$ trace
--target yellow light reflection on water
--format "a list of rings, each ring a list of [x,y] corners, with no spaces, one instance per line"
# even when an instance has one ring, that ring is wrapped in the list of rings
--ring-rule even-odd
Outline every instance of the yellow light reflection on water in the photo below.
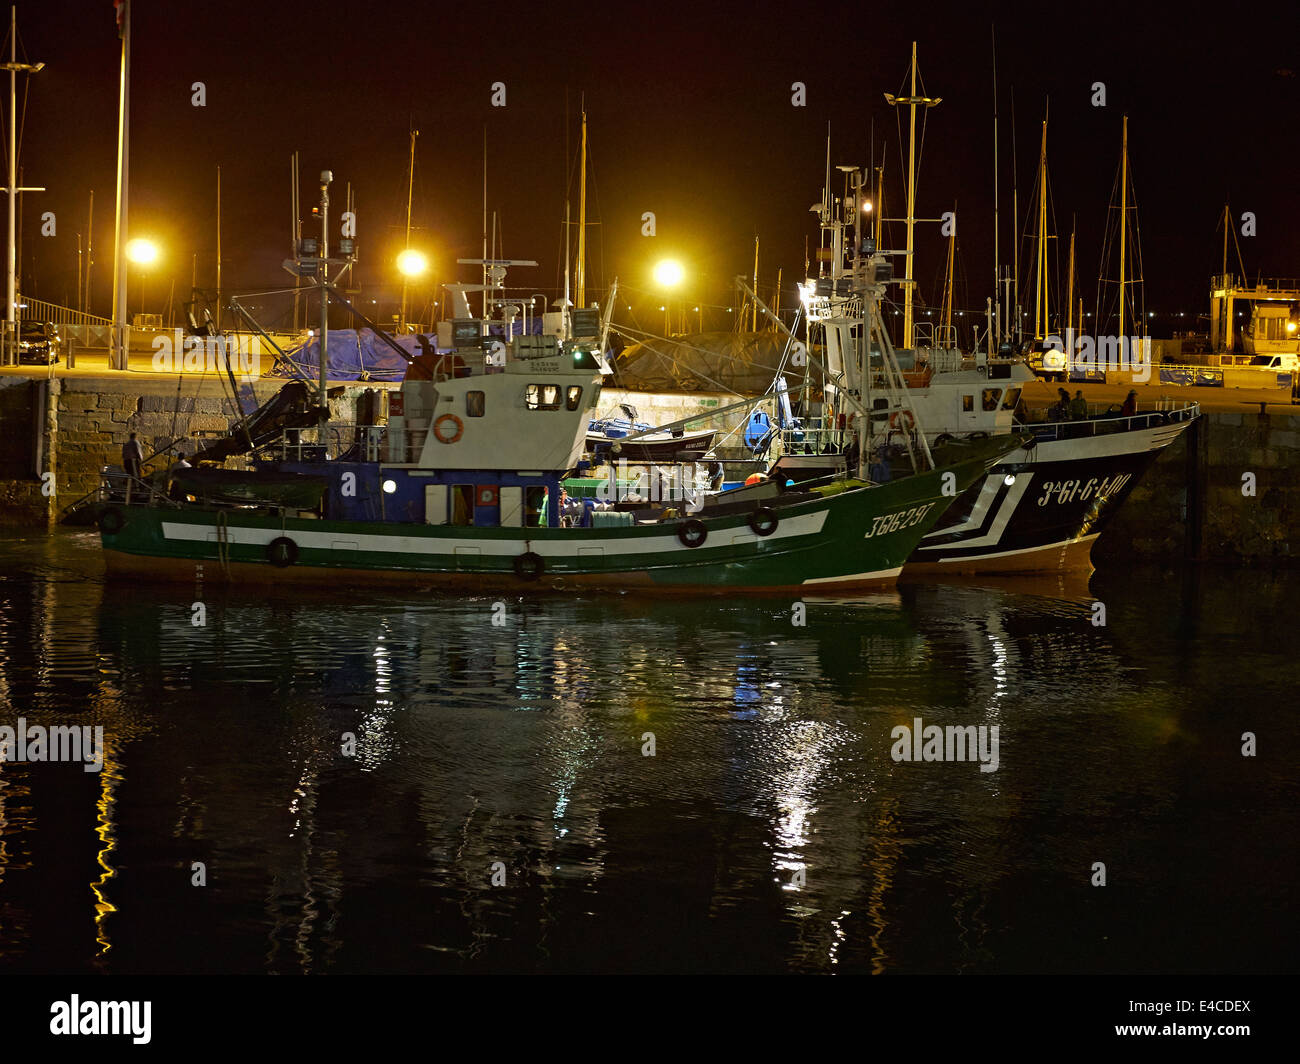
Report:
[[[96,831],[101,844],[97,856],[97,862],[102,870],[98,880],[89,885],[96,899],[94,920],[96,931],[96,940],[99,946],[98,955],[102,956],[113,947],[108,936],[107,917],[118,910],[105,898],[105,891],[108,881],[116,876],[116,872],[109,862],[109,855],[116,849],[116,841],[113,829],[112,811],[115,804],[114,787],[122,777],[115,761],[109,739],[105,736],[103,746],[103,762],[100,774],[100,793],[97,803],[97,824]]]

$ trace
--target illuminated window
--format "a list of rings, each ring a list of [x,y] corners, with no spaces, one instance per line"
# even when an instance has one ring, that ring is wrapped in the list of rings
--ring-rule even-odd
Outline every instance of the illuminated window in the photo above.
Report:
[[[560,406],[561,387],[555,384],[528,384],[526,391],[526,407],[531,410],[558,410]]]
[[[1017,388],[1011,388],[1006,391],[1002,405],[1003,410],[1014,410],[1019,401],[1021,389]]]
[[[1001,396],[1001,389],[995,388],[987,388],[982,390],[982,407],[985,412],[997,411],[998,407],[998,402]]]
[[[574,385],[568,387],[566,397],[566,409],[569,411],[575,411],[579,409],[583,390],[582,386]]]
[[[963,412],[974,412],[974,395],[962,395],[962,408]]]
[[[485,392],[481,391],[468,391],[466,394],[466,414],[470,417],[483,417],[485,414]]]

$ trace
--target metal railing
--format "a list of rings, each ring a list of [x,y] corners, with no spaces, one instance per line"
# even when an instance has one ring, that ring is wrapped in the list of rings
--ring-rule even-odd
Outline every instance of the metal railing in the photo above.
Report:
[[[19,296],[16,300],[16,305],[20,308],[18,314],[19,320],[48,322],[59,325],[81,326],[86,325],[101,325],[112,326],[113,320],[41,300]]]
[[[1089,415],[1086,419],[1042,422],[1030,421],[1023,426],[1039,440],[1057,440],[1083,438],[1114,434],[1192,421],[1200,414],[1199,403],[1162,399],[1154,409],[1125,416],[1112,415],[1109,407],[1099,413],[1094,413],[1100,404],[1089,404]]]

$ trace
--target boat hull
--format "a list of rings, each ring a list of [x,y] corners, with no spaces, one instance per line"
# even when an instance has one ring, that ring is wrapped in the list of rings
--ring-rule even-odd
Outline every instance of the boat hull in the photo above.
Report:
[[[1040,440],[1031,448],[1017,450],[992,467],[983,479],[968,488],[920,543],[905,567],[908,573],[966,573],[1015,574],[1092,569],[1090,548],[1159,453],[1184,431],[1191,420],[1169,420],[1153,417],[1147,426],[1083,438]]]
[[[409,584],[484,592],[598,588],[668,592],[804,591],[830,593],[893,584],[912,550],[966,486],[984,474],[988,461],[970,460],[887,484],[856,487],[775,508],[777,528],[761,536],[750,525],[751,514],[732,514],[608,528],[490,528],[335,521],[280,517],[262,511],[200,508],[122,508],[100,529],[109,576],[192,582],[200,565],[203,579],[324,586]],[[292,539],[292,564],[272,564],[272,540]],[[686,547],[681,538],[688,519],[704,526],[704,543]]]
[[[670,463],[683,454],[702,455],[712,446],[716,433],[712,431],[684,433],[677,437],[666,435],[652,435],[630,440],[590,433],[586,436],[585,449],[588,454],[602,453],[631,462],[659,462]]]

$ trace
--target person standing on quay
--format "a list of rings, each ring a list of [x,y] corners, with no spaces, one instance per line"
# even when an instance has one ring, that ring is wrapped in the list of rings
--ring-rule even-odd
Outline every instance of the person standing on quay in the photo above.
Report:
[[[133,432],[129,436],[128,441],[122,446],[122,462],[124,470],[131,478],[136,479],[140,477],[142,468],[143,454],[141,446],[137,439],[137,434]]]
[[[1076,390],[1075,397],[1070,403],[1069,407],[1071,420],[1086,420],[1088,416],[1087,403],[1084,398],[1081,390]]]

